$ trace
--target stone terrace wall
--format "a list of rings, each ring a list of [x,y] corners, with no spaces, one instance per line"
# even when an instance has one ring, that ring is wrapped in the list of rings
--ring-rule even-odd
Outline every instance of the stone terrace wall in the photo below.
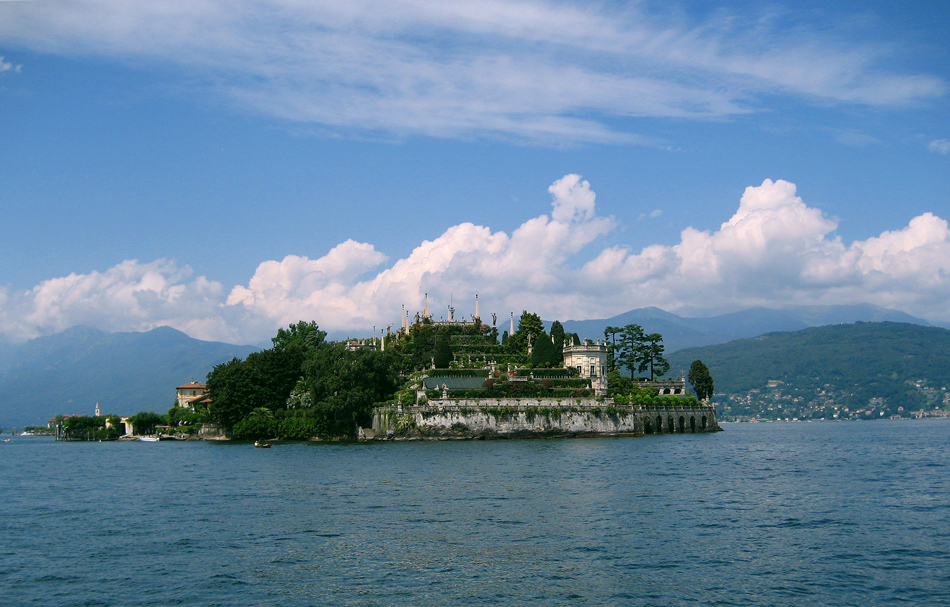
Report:
[[[713,406],[700,404],[677,406],[616,406],[612,399],[581,399],[460,399],[434,400],[425,405],[408,407],[394,406],[379,408],[375,410],[372,431],[365,436],[377,439],[510,438],[536,436],[595,436],[642,435],[646,433],[678,433],[720,431]]]

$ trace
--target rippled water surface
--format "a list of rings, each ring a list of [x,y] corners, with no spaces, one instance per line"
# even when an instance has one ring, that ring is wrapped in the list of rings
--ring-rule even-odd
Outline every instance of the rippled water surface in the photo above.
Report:
[[[0,583],[3,605],[656,605],[950,605],[950,424],[946,420],[838,423],[730,424],[723,433],[635,438],[372,444],[284,444],[263,451],[246,444],[184,443],[56,443],[49,439],[18,437],[0,446]]]

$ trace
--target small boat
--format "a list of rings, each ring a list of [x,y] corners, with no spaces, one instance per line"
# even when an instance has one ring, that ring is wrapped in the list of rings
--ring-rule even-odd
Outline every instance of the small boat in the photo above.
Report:
[[[146,436],[142,436],[138,438],[138,440],[144,442],[158,442],[159,438],[158,437]]]
[[[255,441],[254,446],[256,448],[269,448],[273,445],[270,443],[265,443],[258,440],[259,441]]]

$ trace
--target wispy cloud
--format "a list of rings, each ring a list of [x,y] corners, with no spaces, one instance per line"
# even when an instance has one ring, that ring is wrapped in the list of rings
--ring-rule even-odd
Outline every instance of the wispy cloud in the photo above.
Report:
[[[947,155],[945,154],[950,154],[950,140],[944,139],[938,139],[931,141],[928,145],[928,150],[932,152]]]
[[[15,65],[11,63],[4,60],[4,56],[0,56],[0,73],[11,71],[16,72],[20,72],[22,68],[22,65]]]
[[[851,131],[845,131],[837,134],[835,138],[840,143],[847,146],[857,148],[861,148],[882,143],[879,139],[865,134]]]
[[[0,34],[6,43],[52,53],[93,53],[123,61],[177,64],[196,81],[267,115],[353,132],[446,137],[503,137],[549,144],[560,142],[651,142],[607,125],[607,119],[621,117],[716,119],[767,109],[770,96],[782,95],[825,104],[900,105],[946,94],[947,84],[935,76],[890,71],[882,65],[881,48],[773,22],[752,24],[720,14],[701,22],[650,13],[645,3],[620,8],[539,0],[357,1],[348,2],[279,0],[264,1],[176,0],[154,3],[114,0],[55,0],[46,2],[0,3]]]
[[[535,310],[548,319],[604,318],[636,307],[656,306],[673,311],[807,304],[871,303],[942,321],[950,321],[950,228],[946,220],[928,212],[911,219],[905,226],[847,244],[834,234],[838,223],[798,197],[794,183],[768,180],[745,189],[735,213],[714,232],[684,228],[676,245],[652,245],[636,251],[623,247],[599,247],[602,236],[618,229],[616,219],[597,216],[595,192],[579,175],[568,175],[552,184],[550,213],[529,219],[510,234],[466,222],[452,227],[433,240],[420,243],[408,256],[391,262],[371,244],[347,240],[317,259],[293,255],[261,263],[246,284],[228,288],[165,259],[149,263],[127,261],[105,271],[50,279],[25,292],[0,289],[0,338],[21,340],[84,323],[111,330],[142,330],[168,324],[199,338],[259,344],[278,328],[301,319],[315,320],[325,329],[360,333],[375,325],[398,324],[402,305],[413,311],[422,309],[424,293],[434,305],[479,294],[483,313]]]

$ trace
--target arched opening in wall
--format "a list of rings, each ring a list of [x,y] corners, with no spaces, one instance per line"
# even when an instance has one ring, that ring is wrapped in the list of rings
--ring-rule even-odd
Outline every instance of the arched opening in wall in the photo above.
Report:
[[[685,433],[685,418],[682,416],[680,416],[678,421],[679,429],[679,433]]]
[[[673,393],[677,395],[681,394],[681,389],[677,388],[675,388]]]
[[[708,421],[706,416],[704,414],[701,419],[701,428],[704,432],[707,428]]]
[[[669,433],[674,433],[675,431],[675,421],[673,415],[669,415],[667,419],[667,428]]]
[[[656,422],[657,433],[661,433],[663,432],[663,428],[662,417],[657,415]]]
[[[695,433],[696,431],[696,421],[694,416],[690,416],[690,432]]]
[[[644,434],[652,434],[653,432],[652,424],[650,419],[645,417],[644,422]]]

